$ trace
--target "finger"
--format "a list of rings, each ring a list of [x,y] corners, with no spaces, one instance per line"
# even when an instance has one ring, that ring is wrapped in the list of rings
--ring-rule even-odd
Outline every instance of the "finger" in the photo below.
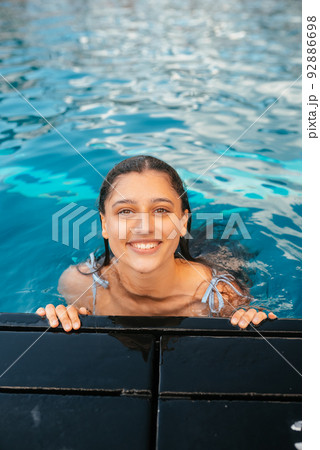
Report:
[[[60,324],[59,323],[57,319],[56,311],[54,306],[55,305],[50,304],[46,305],[45,310],[47,318],[51,327],[56,327]]]
[[[81,324],[80,325],[80,320],[79,318],[77,309],[73,306],[72,305],[67,308],[67,312],[71,321],[73,329],[79,329]]]
[[[40,315],[41,316],[45,316],[46,314],[46,312],[44,308],[43,307],[39,307],[36,312],[36,314]]]
[[[240,309],[234,313],[232,317],[231,322],[233,325],[237,325],[242,316],[245,312],[245,310],[244,309]]]
[[[80,307],[79,312],[80,314],[84,315],[88,315],[89,313],[89,311],[84,307]]]
[[[63,305],[61,304],[56,307],[56,311],[60,321],[65,331],[71,331],[72,327],[72,324],[68,314],[67,308]]]
[[[268,316],[269,318],[269,319],[273,320],[277,318],[277,317],[274,313],[270,312]]]
[[[255,316],[252,321],[254,324],[258,324],[262,321],[266,319],[267,317],[266,313],[265,313],[261,311],[259,312],[255,315]]]
[[[241,317],[241,319],[238,324],[240,328],[244,329],[245,328],[248,326],[257,313],[257,312],[255,309],[251,308]]]

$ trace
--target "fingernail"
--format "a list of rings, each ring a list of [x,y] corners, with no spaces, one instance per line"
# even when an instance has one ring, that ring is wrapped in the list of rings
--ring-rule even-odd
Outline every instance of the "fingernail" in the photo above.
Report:
[[[66,325],[65,328],[65,330],[70,331],[71,329],[70,325]]]
[[[53,321],[52,324],[52,326],[57,326],[58,325],[58,321]]]
[[[78,323],[74,323],[73,327],[74,329],[78,329],[80,326],[80,324]]]
[[[239,324],[241,326],[247,325],[245,324],[247,323],[243,320],[241,320]]]

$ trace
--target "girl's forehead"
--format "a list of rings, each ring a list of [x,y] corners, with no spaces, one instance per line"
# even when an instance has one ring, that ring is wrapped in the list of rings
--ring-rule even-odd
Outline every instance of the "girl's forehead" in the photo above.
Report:
[[[121,189],[130,190],[130,192],[135,191],[135,192],[144,191],[146,188],[154,190],[162,190],[167,192],[170,191],[175,194],[175,190],[172,188],[169,177],[167,174],[161,172],[148,170],[141,173],[133,172],[126,174],[121,175],[117,178],[113,184],[115,192],[116,189],[121,192]]]
[[[109,200],[123,197],[137,200],[158,197],[169,197],[174,202],[179,200],[179,195],[171,185],[169,176],[165,173],[149,170],[141,173],[133,172],[121,175],[117,178],[113,184],[112,192],[108,199]]]

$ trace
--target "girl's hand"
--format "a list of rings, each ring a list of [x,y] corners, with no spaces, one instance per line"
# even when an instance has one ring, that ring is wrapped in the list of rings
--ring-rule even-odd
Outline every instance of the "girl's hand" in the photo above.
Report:
[[[237,310],[233,315],[231,319],[231,324],[233,325],[237,325],[237,323],[239,327],[243,329],[247,327],[250,323],[251,322],[255,325],[259,324],[263,321],[268,318],[272,320],[276,319],[277,317],[274,313],[270,312],[267,317],[267,315],[265,312],[261,311],[257,312],[255,308],[251,308],[246,311],[247,310],[241,309]]]
[[[56,307],[52,304],[48,304],[45,308],[41,307],[35,312],[42,317],[46,315],[50,325],[50,327],[56,328],[59,324],[58,318],[59,318],[64,329],[64,330],[68,332],[72,330],[72,328],[76,330],[80,328],[81,325],[77,309],[72,305],[67,307],[61,304]],[[89,313],[85,307],[81,307],[79,310],[79,313],[86,315]]]

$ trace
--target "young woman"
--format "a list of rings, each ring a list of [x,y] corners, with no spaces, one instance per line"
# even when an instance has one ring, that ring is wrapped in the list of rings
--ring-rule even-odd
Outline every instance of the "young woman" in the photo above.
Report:
[[[174,316],[231,317],[231,323],[245,329],[251,321],[255,326],[268,317],[273,320],[276,315],[248,307],[250,300],[247,289],[230,274],[218,272],[212,263],[202,257],[194,258],[190,255],[187,236],[191,229],[191,211],[186,191],[177,172],[165,162],[150,156],[136,156],[120,162],[109,172],[102,185],[99,198],[99,210],[106,253],[100,262],[95,259],[94,253],[90,253],[90,261],[67,268],[60,277],[58,289],[65,299],[69,306],[59,305],[55,307],[51,304],[37,310],[37,314],[47,317],[52,328],[58,326],[60,320],[65,331],[80,328],[79,314],[154,316]],[[110,257],[109,246],[114,256]]]

